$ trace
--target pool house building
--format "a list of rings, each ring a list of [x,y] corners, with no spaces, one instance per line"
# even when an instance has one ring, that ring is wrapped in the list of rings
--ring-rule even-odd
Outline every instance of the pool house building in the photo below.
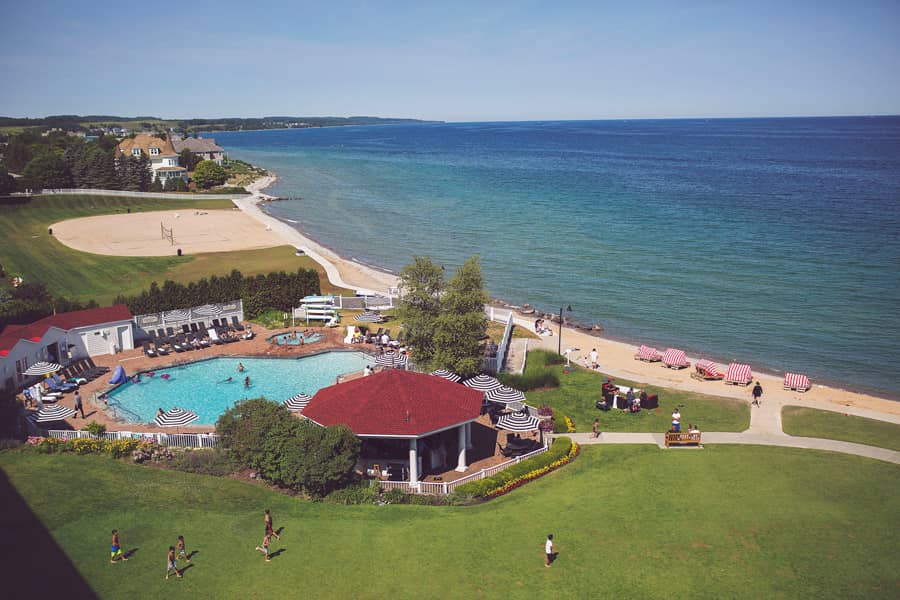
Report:
[[[321,389],[300,414],[319,426],[347,425],[362,441],[361,471],[372,478],[408,481],[411,488],[418,487],[420,478],[426,473],[441,473],[452,467],[463,473],[468,467],[466,451],[471,446],[472,424],[481,415],[484,393],[432,375],[394,369],[388,369],[367,377],[363,377]]]

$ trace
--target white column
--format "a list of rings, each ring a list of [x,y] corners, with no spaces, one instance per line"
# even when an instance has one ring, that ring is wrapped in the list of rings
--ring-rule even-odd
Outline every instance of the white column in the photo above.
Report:
[[[466,430],[466,448],[470,450],[473,446],[472,441],[472,423],[470,422],[465,424]]]
[[[409,468],[410,480],[410,485],[417,487],[418,485],[418,467],[417,444],[417,440],[413,437],[409,442],[409,460],[410,464]]]
[[[467,470],[466,457],[466,424],[461,424],[458,429],[458,464],[455,471],[464,472]]]

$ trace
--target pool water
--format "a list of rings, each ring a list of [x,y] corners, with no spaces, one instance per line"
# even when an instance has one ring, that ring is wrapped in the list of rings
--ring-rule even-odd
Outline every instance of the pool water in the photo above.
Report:
[[[240,400],[262,397],[281,402],[301,392],[312,395],[322,388],[334,384],[338,375],[359,371],[374,362],[364,354],[356,352],[329,352],[295,359],[222,357],[157,370],[151,375],[145,372],[137,383],[131,381],[118,387],[109,394],[109,404],[122,417],[133,422],[147,423],[153,421],[158,408],[169,410],[175,407],[192,410],[200,417],[192,425],[213,425],[222,413]],[[242,373],[237,370],[240,362],[246,367]],[[244,377],[250,378],[249,388],[245,388]]]
[[[321,334],[315,333],[304,334],[300,332],[296,332],[296,338],[294,337],[292,331],[280,334],[274,335],[268,338],[268,341],[277,345],[289,345],[294,346],[313,343],[321,340],[322,338]]]

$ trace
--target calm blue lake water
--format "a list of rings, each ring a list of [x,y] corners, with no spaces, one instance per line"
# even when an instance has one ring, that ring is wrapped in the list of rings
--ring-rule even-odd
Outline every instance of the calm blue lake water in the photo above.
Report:
[[[199,417],[195,425],[214,424],[221,414],[240,400],[261,397],[280,403],[302,392],[313,396],[319,389],[335,384],[337,375],[360,371],[368,364],[375,364],[366,355],[356,352],[328,352],[296,359],[233,357],[215,358],[154,371],[152,376],[144,374],[138,383],[131,381],[118,387],[110,393],[109,404],[123,416],[134,422],[146,423],[153,422],[158,408],[168,411],[176,407],[194,411]],[[250,387],[244,387],[244,377],[250,377]],[[238,363],[244,364],[244,372],[238,372]]]
[[[480,254],[491,296],[554,311],[571,304],[575,320],[601,323],[611,337],[663,346],[672,345],[721,361],[740,360],[759,370],[806,372],[815,379],[900,397],[900,117],[443,124],[215,133],[230,155],[275,170],[280,180],[270,193],[293,198],[266,208],[346,257],[396,271],[422,253],[453,269],[471,254]]]

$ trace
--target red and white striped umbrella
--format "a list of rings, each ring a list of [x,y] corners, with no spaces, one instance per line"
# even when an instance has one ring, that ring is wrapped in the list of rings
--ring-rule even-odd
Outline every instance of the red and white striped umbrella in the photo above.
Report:
[[[687,361],[685,352],[683,350],[672,348],[668,348],[662,356],[662,361],[667,367],[674,368],[684,368],[690,366],[690,363]]]
[[[731,383],[743,385],[749,384],[752,380],[752,375],[751,368],[749,365],[737,363],[730,363],[727,370],[726,377],[726,383]]]
[[[785,376],[783,385],[784,389],[791,389],[799,391],[806,391],[810,389],[811,385],[809,379],[806,375],[793,373],[786,373]]]

